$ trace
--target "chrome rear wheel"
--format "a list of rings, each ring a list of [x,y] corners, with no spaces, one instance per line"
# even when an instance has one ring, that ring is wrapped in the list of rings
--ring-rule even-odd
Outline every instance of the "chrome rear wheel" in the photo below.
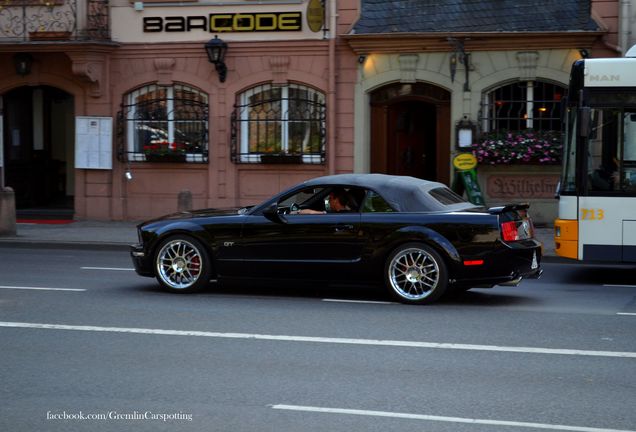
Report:
[[[432,248],[423,244],[406,244],[397,249],[390,255],[386,265],[386,280],[392,294],[399,300],[405,303],[429,303],[439,298],[445,292],[447,284],[447,273],[445,263],[439,254]]]

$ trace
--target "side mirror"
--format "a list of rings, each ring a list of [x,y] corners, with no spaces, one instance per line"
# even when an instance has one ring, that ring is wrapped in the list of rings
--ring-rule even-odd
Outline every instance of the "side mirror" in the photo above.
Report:
[[[283,216],[278,213],[278,207],[276,203],[274,203],[264,209],[263,212],[263,216],[269,220],[276,223],[287,223],[287,221]]]

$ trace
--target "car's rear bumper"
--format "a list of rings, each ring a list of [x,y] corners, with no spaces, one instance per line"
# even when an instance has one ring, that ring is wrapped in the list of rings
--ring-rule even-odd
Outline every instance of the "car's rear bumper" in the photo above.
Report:
[[[538,279],[542,273],[541,265],[542,255],[542,244],[532,239],[512,244],[505,244],[493,252],[479,258],[484,260],[480,267],[468,266],[458,269],[457,276],[455,283],[464,286],[488,286],[504,284],[516,285],[523,279]],[[466,261],[475,261],[471,259]]]

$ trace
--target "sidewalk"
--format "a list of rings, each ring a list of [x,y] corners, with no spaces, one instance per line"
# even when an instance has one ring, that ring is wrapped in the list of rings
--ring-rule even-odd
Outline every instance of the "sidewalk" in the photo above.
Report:
[[[45,224],[17,223],[17,236],[0,236],[0,246],[14,245],[19,246],[48,247],[76,247],[114,249],[127,250],[129,245],[137,242],[136,226],[139,222],[84,221],[83,221],[74,221],[73,223],[61,224]]]
[[[112,222],[90,221],[76,221],[72,223],[59,225],[49,224],[17,224],[17,236],[0,236],[0,246],[14,245],[19,246],[50,247],[83,247],[127,250],[129,245],[137,242],[136,225],[140,222]],[[535,234],[538,240],[544,244],[544,256],[555,256],[553,236],[553,227],[535,228]]]

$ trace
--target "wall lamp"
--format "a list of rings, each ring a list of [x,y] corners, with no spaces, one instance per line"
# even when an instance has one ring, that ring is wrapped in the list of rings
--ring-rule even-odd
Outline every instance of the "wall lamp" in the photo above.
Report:
[[[456,145],[459,150],[469,151],[476,137],[477,128],[475,123],[470,120],[468,116],[464,116],[461,120],[456,123]]]
[[[224,83],[226,78],[227,72],[227,67],[224,62],[225,55],[227,51],[228,47],[227,43],[220,39],[216,36],[205,44],[205,49],[207,53],[210,63],[214,64],[217,72],[219,76],[220,82]]]
[[[27,53],[18,53],[13,56],[15,68],[17,74],[23,77],[31,73],[31,69],[33,61],[33,57]]]

